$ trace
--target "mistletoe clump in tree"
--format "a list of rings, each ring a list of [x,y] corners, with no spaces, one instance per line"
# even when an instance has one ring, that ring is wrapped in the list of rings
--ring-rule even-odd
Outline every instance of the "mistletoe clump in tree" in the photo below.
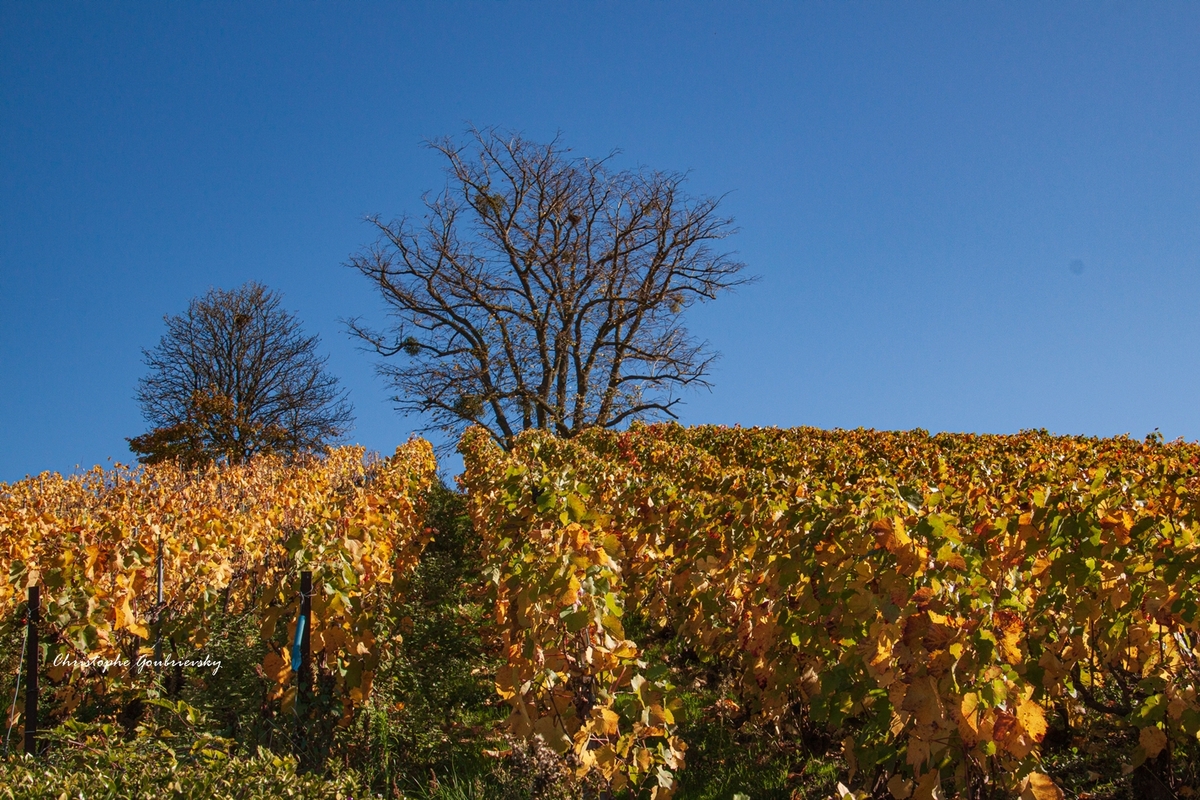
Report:
[[[297,318],[281,308],[281,296],[252,281],[233,291],[215,289],[191,301],[185,314],[164,317],[168,330],[154,349],[143,352],[150,373],[140,380],[137,395],[144,417],[154,429],[127,441],[144,464],[176,459],[188,467],[213,462],[244,463],[256,454],[270,452],[288,455],[319,451],[348,432],[353,419],[351,407],[336,378],[325,370],[326,357],[317,354],[318,337],[305,335]]]
[[[685,387],[705,387],[715,354],[682,326],[683,312],[745,282],[743,263],[714,247],[734,231],[731,220],[717,214],[719,199],[686,195],[683,175],[644,169],[614,171],[606,159],[575,157],[556,140],[544,145],[494,129],[474,130],[466,145],[445,138],[430,145],[446,159],[447,186],[442,193],[426,199],[422,218],[370,219],[380,238],[348,262],[376,286],[397,324],[380,332],[351,319],[350,330],[384,358],[378,370],[393,386],[399,411],[427,415],[430,429],[455,434],[472,424],[483,426],[506,448],[521,430],[540,427],[568,437],[589,426],[614,427],[638,418],[673,417]]]

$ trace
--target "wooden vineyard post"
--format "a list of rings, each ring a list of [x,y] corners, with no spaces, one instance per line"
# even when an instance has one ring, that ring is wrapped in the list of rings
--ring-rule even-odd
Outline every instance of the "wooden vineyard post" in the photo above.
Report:
[[[302,764],[307,763],[307,723],[311,676],[311,607],[312,585],[311,572],[307,570],[301,572],[299,610],[292,650],[292,668],[296,674],[296,686],[295,709],[297,727],[296,754]]]
[[[156,586],[157,590],[154,620],[155,626],[154,661],[160,663],[163,659],[161,627],[161,620],[164,602],[163,582],[164,576],[164,567],[161,532],[157,539],[156,568]]]
[[[38,657],[39,653],[38,624],[40,613],[40,589],[37,585],[28,587],[26,658],[26,679],[24,753],[28,755],[36,755],[36,743],[38,720]]]
[[[312,579],[311,572],[306,570],[301,573],[300,592],[300,615],[304,625],[301,636],[300,647],[299,695],[306,701],[311,679],[311,613]]]

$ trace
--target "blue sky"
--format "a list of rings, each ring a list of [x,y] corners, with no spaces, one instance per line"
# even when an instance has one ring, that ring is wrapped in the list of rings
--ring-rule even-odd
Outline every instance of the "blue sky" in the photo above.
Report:
[[[369,356],[357,350],[338,320],[355,314],[379,319],[380,302],[343,261],[373,237],[361,217],[418,211],[422,193],[442,186],[440,163],[420,142],[477,125],[502,125],[544,140],[559,132],[577,153],[599,156],[619,147],[618,165],[689,171],[692,192],[720,195],[741,231],[730,243],[762,280],[691,315],[691,329],[722,353],[711,391],[690,396],[683,422],[1004,432],[1043,427],[1062,433],[1200,438],[1200,5],[1179,3],[737,3],[595,2],[54,4],[1,1],[0,22],[0,481],[130,458],[124,439],[146,429],[133,396],[143,355],[163,333],[162,319],[208,289],[258,280],[279,291],[321,343],[357,408],[356,441],[387,453],[421,423],[393,413]]]

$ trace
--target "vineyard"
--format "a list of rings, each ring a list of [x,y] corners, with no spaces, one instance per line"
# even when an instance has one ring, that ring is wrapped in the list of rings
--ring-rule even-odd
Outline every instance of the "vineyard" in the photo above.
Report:
[[[161,679],[161,669],[139,669],[144,664],[167,663],[168,696],[179,694],[186,656],[203,652],[214,630],[234,620],[249,621],[255,637],[247,649],[266,654],[256,671],[267,680],[260,724],[266,746],[298,735],[283,722],[294,712],[300,686],[287,653],[299,619],[301,571],[311,573],[314,587],[307,639],[317,669],[309,703],[322,703],[345,726],[370,691],[384,633],[376,622],[389,585],[414,566],[425,541],[420,507],[436,472],[432,451],[427,442],[415,441],[398,448],[393,458],[366,463],[362,449],[347,448],[310,463],[290,464],[267,457],[245,467],[228,467],[190,474],[168,465],[134,471],[97,469],[73,479],[47,474],[7,486],[0,510],[0,566],[9,578],[0,588],[0,614],[13,641],[24,611],[25,586],[42,587],[41,618],[51,634],[43,655],[43,694],[53,720],[139,713],[148,692]],[[219,666],[207,678],[220,682]]]
[[[1043,765],[1042,749],[1053,726],[1061,736],[1111,728],[1128,732],[1109,756],[1152,786],[1173,786],[1172,761],[1186,764],[1196,756],[1200,639],[1197,446],[1024,434],[1008,437],[648,426],[621,433],[592,431],[568,442],[533,433],[507,454],[471,432],[463,442],[472,515],[485,543],[505,661],[496,683],[518,732],[541,734],[616,788],[639,784],[667,796],[688,756],[677,735],[669,652],[713,665],[732,677],[728,701],[778,730],[815,726],[841,740],[850,789],[900,800],[956,795],[1059,797],[1061,791]]]
[[[896,798],[1118,796],[1186,797],[1194,784],[1200,729],[1200,447],[1192,444],[1025,434],[1003,436],[636,425],[624,432],[589,430],[569,440],[529,431],[507,452],[479,429],[462,437],[461,496],[439,488],[430,445],[416,439],[381,461],[351,447],[296,464],[265,457],[245,466],[186,472],[170,466],[95,471],[71,478],[47,475],[0,487],[0,599],[5,675],[17,675],[27,586],[41,586],[42,701],[53,742],[70,741],[73,724],[112,724],[146,732],[147,705],[186,717],[191,748],[296,753],[302,771],[376,769],[386,758],[372,726],[427,708],[445,743],[496,765],[529,755],[521,741],[535,741],[576,796],[707,797],[695,782],[716,759],[697,735],[700,719],[723,736],[769,739],[803,759],[830,764],[842,795]],[[247,696],[235,720],[204,722],[186,702],[203,691]],[[161,665],[211,652],[231,654],[219,672]],[[465,501],[460,535],[430,516]],[[302,613],[301,575],[311,575],[310,612]],[[403,796],[396,784],[368,780],[375,792]],[[312,658],[306,672],[294,647],[305,638]],[[19,732],[24,721],[15,703],[5,726]],[[526,785],[522,797],[558,796]],[[472,700],[471,680],[492,697]],[[808,796],[796,786],[771,796]]]

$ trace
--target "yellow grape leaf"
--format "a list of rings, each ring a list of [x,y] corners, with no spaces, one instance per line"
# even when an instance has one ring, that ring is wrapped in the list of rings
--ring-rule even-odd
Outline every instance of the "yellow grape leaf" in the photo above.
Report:
[[[906,800],[911,796],[913,788],[912,782],[900,775],[894,775],[888,780],[887,787],[889,791],[896,800]]]
[[[126,594],[119,605],[115,608],[116,618],[113,628],[117,630],[124,629],[141,638],[148,639],[150,635],[149,629],[137,622],[136,616],[131,606],[130,596]]]
[[[955,552],[951,549],[951,545],[947,544],[939,550],[937,556],[943,567],[947,569],[951,569],[961,571],[967,571],[967,565],[963,556]]]
[[[1043,710],[1037,703],[1030,700],[1022,700],[1017,709],[1017,718],[1025,732],[1034,740],[1040,742],[1046,734],[1047,725]]]
[[[847,765],[848,777],[853,780],[857,771],[857,757],[855,751],[855,743],[853,737],[848,737],[843,739],[842,746],[843,756]]]
[[[1024,637],[1024,629],[1021,619],[1013,612],[1005,610],[996,613],[995,620],[997,631],[1000,635],[998,641],[1003,658],[1010,664],[1019,664],[1023,659],[1021,644]]]
[[[533,732],[541,735],[546,744],[561,755],[570,747],[571,742],[569,738],[557,723],[554,716],[544,716],[535,721],[533,728]]]
[[[285,608],[279,606],[268,609],[263,615],[263,620],[260,631],[260,635],[264,640],[268,640],[273,637],[276,625]]]
[[[914,796],[914,800],[940,800],[943,796],[940,783],[940,771],[935,769],[921,776],[918,782]]]
[[[979,698],[977,694],[969,692],[963,695],[960,704],[960,716],[958,722],[960,735],[967,746],[973,746],[978,740],[979,728],[978,713]]]
[[[618,730],[619,716],[609,708],[599,708],[599,713],[595,718],[595,730],[602,735],[618,735]]]
[[[624,628],[619,618],[613,614],[602,614],[601,621],[602,626],[606,631],[619,639],[624,639]]]
[[[915,769],[918,768],[927,762],[930,756],[930,747],[928,742],[922,739],[918,739],[914,737],[910,737],[908,742],[907,751],[907,763]]]
[[[511,702],[514,704],[514,709],[508,718],[507,723],[514,734],[519,737],[527,737],[532,735],[533,731],[533,722],[530,717],[528,705],[523,700],[520,696],[515,696]]]
[[[514,680],[517,676],[516,670],[506,667],[502,667],[497,672],[495,683],[495,689],[500,698],[506,700],[515,697],[516,693],[516,685]]]
[[[918,725],[930,726],[944,715],[936,684],[932,678],[926,677],[914,680],[908,689],[902,705],[902,709],[914,712]]]
[[[1014,726],[1009,728],[1003,738],[996,736],[997,741],[1003,744],[1004,748],[1018,759],[1024,759],[1035,749],[1036,743],[1034,739],[1018,729]]]
[[[619,658],[632,658],[637,657],[638,649],[635,643],[630,640],[621,640],[612,651],[613,655]]]
[[[595,762],[604,776],[609,779],[615,771],[617,766],[617,754],[612,745],[605,745],[594,751],[584,751],[592,753]]]
[[[281,705],[281,709],[284,714],[290,714],[294,713],[297,694],[297,686],[292,686],[284,690]]]
[[[344,629],[340,627],[331,627],[323,630],[323,640],[326,651],[331,654],[336,653],[345,648],[348,638]]]
[[[1040,657],[1038,663],[1045,671],[1045,676],[1042,683],[1049,688],[1065,674],[1067,670],[1058,656],[1051,649],[1046,649]]]
[[[1023,789],[1020,795],[1021,800],[1063,800],[1064,794],[1048,775],[1038,772],[1034,772],[1029,774],[1023,783]]]
[[[100,557],[100,546],[96,543],[85,546],[84,551],[87,557],[85,569],[90,577],[92,576],[92,570]]]
[[[670,725],[674,723],[674,717],[672,712],[667,708],[657,704],[653,704],[646,711],[650,724],[656,726],[664,723]]]
[[[365,670],[362,674],[360,688],[363,698],[369,696],[373,683],[374,672],[371,670]]]
[[[122,599],[120,603],[114,604],[113,609],[114,615],[113,630],[120,630],[125,628],[127,618],[132,615],[132,611],[127,593]]]
[[[283,684],[287,679],[290,668],[281,655],[272,650],[267,653],[262,663],[262,669],[268,679],[278,684]]]
[[[1139,744],[1145,753],[1148,759],[1155,759],[1166,746],[1167,742],[1167,738],[1164,732],[1158,727],[1147,727],[1140,730],[1139,737]]]
[[[567,606],[572,606],[577,602],[580,589],[580,582],[576,576],[572,574],[569,578],[567,586],[564,590],[559,598],[560,605]]]
[[[903,522],[900,518],[893,519],[880,519],[871,524],[871,529],[876,535],[878,544],[890,552],[897,553],[905,550],[913,542],[904,529]]]

